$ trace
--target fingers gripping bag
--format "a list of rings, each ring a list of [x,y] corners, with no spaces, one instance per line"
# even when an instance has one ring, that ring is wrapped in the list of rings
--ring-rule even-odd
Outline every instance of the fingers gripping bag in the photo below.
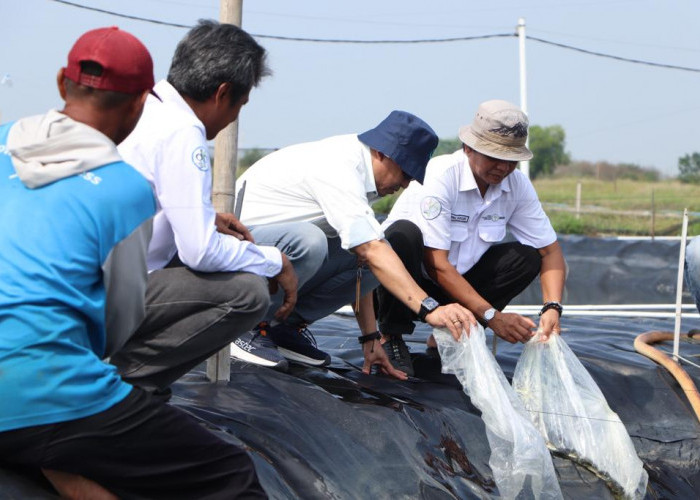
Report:
[[[442,362],[442,371],[456,376],[472,403],[481,411],[491,452],[489,464],[501,497],[509,499],[563,499],[550,454],[540,433],[533,425],[521,402],[513,390],[486,344],[484,331],[481,326],[472,326],[468,337],[464,332],[458,343],[447,330],[437,329],[433,330]]]
[[[568,458],[587,468],[604,480],[615,496],[640,500],[645,494],[648,476],[625,427],[616,413],[611,410],[597,384],[565,342],[559,335],[551,335],[549,339],[543,342],[539,331],[526,345],[516,367],[513,379],[513,387],[523,402],[533,421],[555,454]]]

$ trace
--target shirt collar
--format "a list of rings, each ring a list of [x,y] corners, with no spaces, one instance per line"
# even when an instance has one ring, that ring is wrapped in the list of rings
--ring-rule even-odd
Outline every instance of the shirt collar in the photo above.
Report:
[[[163,103],[173,106],[191,117],[198,127],[204,131],[205,129],[204,125],[196,115],[192,109],[175,88],[166,80],[161,80],[154,86],[154,90],[158,95]]]
[[[369,147],[358,140],[358,142],[361,146],[361,154],[365,171],[365,192],[367,193],[367,197],[370,202],[375,201],[380,198],[376,188],[376,183],[374,178],[374,174],[372,166],[371,152]]]
[[[460,178],[460,182],[459,191],[468,191],[478,189],[473,173],[470,168],[468,158],[465,152],[463,150],[456,152],[463,157],[464,173]],[[486,193],[486,198],[493,199],[499,197],[501,192],[511,192],[511,176],[515,173],[513,172],[504,179],[498,185],[490,185]]]
[[[467,191],[479,189],[477,185],[469,164],[468,158],[463,149],[461,149],[454,154],[460,155],[461,160],[464,167],[463,169],[463,173],[460,177],[459,191]]]

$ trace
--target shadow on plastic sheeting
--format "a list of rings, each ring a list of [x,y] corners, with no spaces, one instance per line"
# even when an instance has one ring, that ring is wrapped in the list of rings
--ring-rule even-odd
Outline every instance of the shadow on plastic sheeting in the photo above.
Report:
[[[361,373],[362,359],[354,319],[334,315],[311,326],[320,348],[332,354],[332,364],[326,369],[292,364],[287,374],[236,361],[232,363],[230,383],[206,383],[201,365],[173,386],[172,404],[188,412],[222,438],[245,447],[254,461],[262,484],[272,499],[460,499],[500,497],[488,463],[490,452],[482,419],[453,376],[442,374],[439,358],[426,354],[425,341],[431,330],[420,324],[412,337],[406,337],[414,358],[416,377],[404,382]],[[697,497],[700,490],[700,426],[678,384],[665,370],[633,350],[634,336],[650,330],[673,330],[672,320],[601,317],[590,318],[566,316],[562,318],[563,338],[586,367],[625,426],[649,475],[648,499],[662,498],[684,500]],[[666,283],[675,283],[678,243],[647,243],[565,239],[561,242],[570,267],[567,293],[574,303],[625,303],[618,298],[627,293],[626,303],[671,303]],[[613,498],[606,484],[590,471],[566,459],[552,457],[565,499]],[[43,486],[14,471],[0,470],[0,498],[53,498]],[[497,361],[510,380],[523,346],[498,342]],[[700,320],[684,320],[683,331],[700,326]],[[687,370],[696,383],[700,385],[700,370]],[[487,341],[491,347],[492,332],[487,329]]]
[[[391,499],[395,498],[446,499],[498,498],[498,490],[488,465],[489,448],[481,416],[452,375],[441,374],[439,358],[426,354],[425,342],[430,330],[421,324],[409,340],[418,376],[404,382],[361,373],[362,360],[353,319],[333,315],[312,326],[320,347],[334,355],[329,369],[292,364],[287,374],[236,361],[231,364],[231,382],[211,384],[204,380],[203,366],[197,368],[173,386],[172,404],[188,412],[221,438],[245,447],[254,460],[261,482],[272,499]],[[634,336],[645,331],[673,329],[667,320],[592,319],[563,317],[564,338],[584,364],[627,429],[650,477],[647,498],[695,499],[700,488],[700,427],[679,387],[666,371],[631,349]],[[554,456],[554,463],[565,499],[613,498],[605,483],[588,470],[568,460]],[[24,476],[6,470],[0,472],[1,498],[55,498]],[[523,346],[500,342],[497,347],[497,360],[510,379]],[[699,384],[698,373],[689,372]]]
[[[231,382],[222,386],[205,383],[201,370],[193,372],[175,386],[173,403],[205,422],[242,441],[255,460],[261,481],[272,498],[337,499],[376,498],[496,498],[499,494],[488,465],[489,447],[479,412],[470,402],[453,376],[440,373],[439,359],[425,354],[424,342],[430,330],[421,325],[410,344],[416,367],[417,377],[405,382],[363,374],[361,352],[354,339],[353,319],[334,317],[316,323],[314,330],[321,347],[333,353],[333,362],[328,369],[292,365],[287,375],[235,361],[232,366]],[[570,317],[563,322],[565,338],[601,388],[611,406],[625,424],[650,477],[647,498],[696,498],[700,487],[700,427],[676,382],[654,363],[629,349],[636,333],[668,325],[668,321],[590,320]],[[565,499],[613,498],[605,483],[586,469],[566,459],[555,457],[554,462]],[[497,359],[510,379],[522,347],[499,342]]]

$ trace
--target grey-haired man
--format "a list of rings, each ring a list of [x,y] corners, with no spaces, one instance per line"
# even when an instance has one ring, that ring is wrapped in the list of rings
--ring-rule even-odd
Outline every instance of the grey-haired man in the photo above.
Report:
[[[136,129],[119,147],[120,152],[150,183],[159,201],[147,258],[149,274],[146,295],[146,316],[135,334],[111,360],[127,382],[154,392],[168,394],[170,384],[199,363],[257,324],[269,306],[269,282],[282,288],[284,298],[276,312],[281,317],[288,315],[296,301],[296,276],[289,260],[276,247],[255,245],[246,228],[231,214],[216,213],[211,201],[211,169],[207,141],[236,119],[250,92],[268,72],[265,62],[266,52],[249,34],[234,25],[202,20],[177,45],[167,78],[154,86],[161,100],[149,97]]]
[[[433,158],[428,164],[423,184],[413,183],[402,193],[384,224],[386,237],[416,281],[433,297],[442,303],[455,301],[463,305],[499,336],[510,342],[525,342],[532,337],[535,322],[518,314],[500,312],[511,300],[525,289],[539,273],[544,301],[539,325],[546,337],[560,330],[561,301],[565,280],[565,261],[555,233],[528,178],[516,168],[518,161],[533,158],[527,146],[528,118],[517,106],[502,100],[491,100],[481,104],[471,125],[462,127],[458,133],[464,147],[454,153]],[[384,338],[384,347],[396,368],[412,374],[411,358],[402,336],[413,332],[415,315],[380,286],[377,291],[379,326]],[[501,243],[508,229],[518,242]],[[427,345],[434,347],[434,340],[430,338]]]

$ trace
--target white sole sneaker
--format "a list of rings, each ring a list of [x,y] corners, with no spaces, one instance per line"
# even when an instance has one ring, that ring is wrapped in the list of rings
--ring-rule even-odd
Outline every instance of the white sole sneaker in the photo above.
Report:
[[[278,347],[278,351],[279,351],[281,355],[290,360],[314,366],[325,366],[330,364],[330,359],[320,360],[304,356],[296,352],[288,350],[282,347]]]
[[[235,358],[249,363],[271,368],[282,371],[286,371],[288,367],[287,359],[282,359],[277,362],[259,357],[240,347],[233,342],[230,345],[230,355]]]

